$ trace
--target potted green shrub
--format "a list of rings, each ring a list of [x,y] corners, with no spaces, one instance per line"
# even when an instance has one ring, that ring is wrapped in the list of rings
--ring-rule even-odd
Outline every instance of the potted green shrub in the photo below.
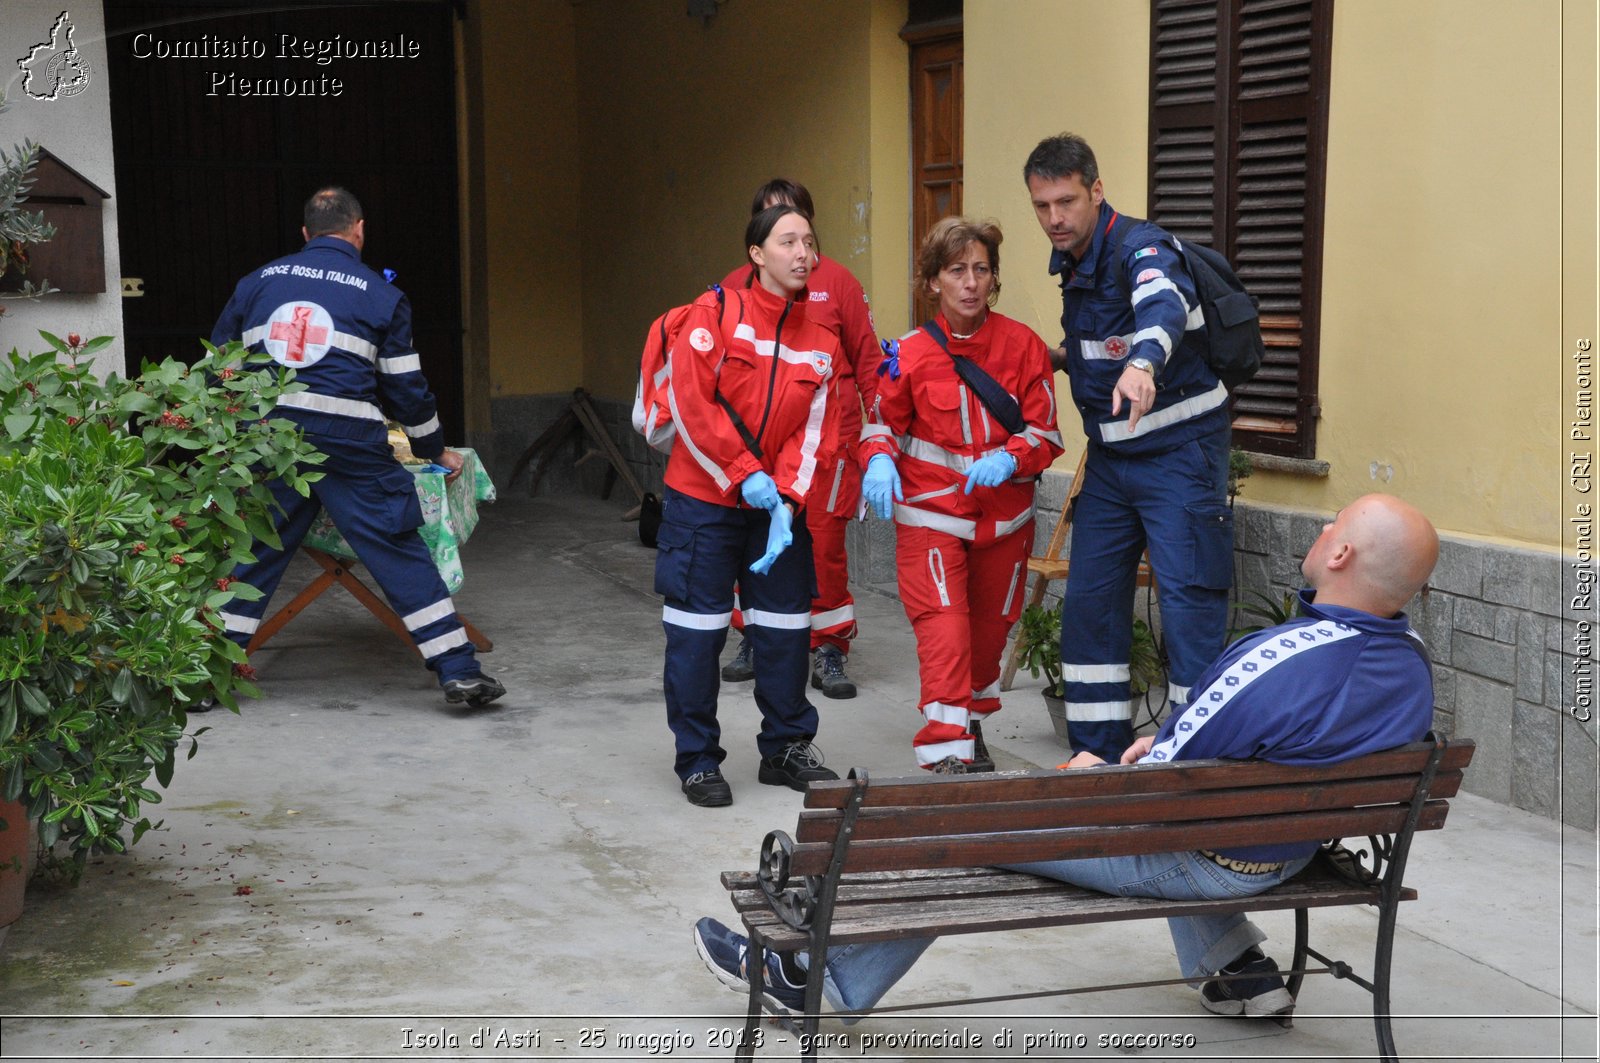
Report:
[[[1017,633],[1019,660],[1034,678],[1045,677],[1045,686],[1042,693],[1056,736],[1065,744],[1068,740],[1060,650],[1060,610],[1031,604],[1023,612]],[[1133,635],[1130,659],[1130,686],[1134,696],[1143,696],[1163,675],[1163,664],[1151,629],[1143,619],[1132,618]]]
[[[75,882],[91,852],[120,851],[153,826],[141,809],[160,800],[149,779],[168,785],[184,739],[191,757],[203,728],[186,736],[187,708],[209,694],[237,712],[236,693],[255,694],[243,652],[222,634],[217,612],[236,598],[254,598],[258,592],[229,578],[235,563],[248,558],[254,536],[275,543],[268,480],[281,476],[304,493],[317,474],[302,476],[296,468],[319,460],[289,420],[267,417],[280,394],[302,388],[282,369],[246,371],[271,360],[233,346],[211,349],[192,368],[170,358],[132,380],[95,378],[85,359],[111,342],[41,334],[54,350],[0,359],[0,799],[20,802],[37,827],[47,863]]]

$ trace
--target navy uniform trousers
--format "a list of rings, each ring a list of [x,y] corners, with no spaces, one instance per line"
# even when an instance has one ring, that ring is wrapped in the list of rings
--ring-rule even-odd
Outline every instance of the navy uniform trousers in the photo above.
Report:
[[[1157,587],[1162,633],[1170,664],[1169,698],[1174,707],[1188,702],[1189,688],[1225,647],[1228,593],[1232,575],[1232,513],[1225,503],[1230,429],[1224,419],[1221,428],[1163,453],[1126,456],[1092,442],[1073,519],[1070,567],[1062,605],[1061,650],[1069,742],[1075,751],[1088,750],[1115,764],[1133,740],[1133,702],[1130,689],[1131,617],[1139,559],[1147,547]]]
[[[793,540],[763,577],[748,568],[765,553],[770,516],[766,510],[723,506],[702,501],[669,488],[665,489],[654,588],[664,599],[663,618],[666,646],[663,680],[669,726],[676,740],[675,771],[681,779],[717,768],[725,758],[717,715],[721,656],[734,606],[734,588],[737,581],[746,637],[752,642],[756,670],[754,695],[763,720],[756,744],[763,758],[776,756],[793,740],[815,738],[819,715],[804,695],[810,667],[811,609],[814,587],[811,539],[803,518],[794,519]]]
[[[440,682],[478,675],[475,650],[455,613],[453,602],[417,530],[423,522],[413,476],[395,460],[387,442],[366,442],[307,433],[305,438],[327,457],[323,464],[302,470],[323,472],[306,499],[281,480],[270,485],[282,511],[276,526],[282,541],[281,550],[259,541],[254,544],[255,561],[237,567],[233,576],[263,592],[257,601],[234,600],[223,614],[227,635],[241,646],[247,645],[267,610],[271,598],[319,510],[323,507],[384,593],[391,607],[402,619],[429,668],[437,673]]]

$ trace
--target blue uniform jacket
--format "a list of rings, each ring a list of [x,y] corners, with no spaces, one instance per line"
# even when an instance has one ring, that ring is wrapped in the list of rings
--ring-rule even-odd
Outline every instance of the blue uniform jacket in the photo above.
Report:
[[[240,338],[251,350],[266,351],[280,364],[296,370],[296,380],[308,390],[279,398],[276,415],[291,417],[309,433],[365,442],[386,442],[385,416],[395,418],[410,439],[414,454],[429,461],[443,454],[444,445],[435,400],[423,375],[419,356],[411,347],[410,305],[402,292],[360,261],[358,249],[341,238],[325,236],[310,240],[301,251],[270,263],[241,279],[211,333],[214,345]]]
[[[1204,322],[1194,288],[1171,235],[1148,221],[1133,218],[1119,246],[1111,227],[1118,213],[1103,201],[1091,247],[1079,261],[1059,250],[1052,253],[1049,272],[1060,277],[1063,299],[1062,319],[1072,396],[1082,416],[1088,439],[1126,454],[1160,453],[1221,428],[1228,422],[1227,391],[1204,362]],[[1156,369],[1157,391],[1154,406],[1129,433],[1127,403],[1115,417],[1111,413],[1112,389],[1132,358],[1147,358]]]
[[[1190,703],[1163,723],[1144,762],[1215,758],[1256,759],[1285,764],[1312,765],[1340,762],[1421,739],[1431,727],[1434,703],[1431,668],[1425,648],[1404,614],[1385,619],[1355,609],[1316,606],[1311,589],[1300,591],[1301,617],[1242,639],[1230,646],[1194,685]],[[1246,861],[1283,861],[1315,851],[1315,843],[1287,843],[1228,849],[1225,854]]]

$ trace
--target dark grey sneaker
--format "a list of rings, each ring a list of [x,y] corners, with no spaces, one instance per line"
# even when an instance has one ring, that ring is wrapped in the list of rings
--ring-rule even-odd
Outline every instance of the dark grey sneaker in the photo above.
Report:
[[[682,790],[691,804],[703,807],[722,807],[731,805],[732,801],[731,787],[717,768],[712,770],[694,773],[682,782]]]
[[[1287,989],[1276,962],[1254,947],[1220,970],[1219,974],[1251,976],[1224,981],[1206,981],[1201,988],[1201,1003],[1208,1010],[1217,1014],[1250,1018],[1272,1018],[1285,1026],[1290,1022],[1295,1004]]]
[[[846,657],[835,645],[824,645],[814,650],[810,684],[831,699],[848,699],[856,696],[857,688],[844,671]]]
[[[790,742],[777,756],[764,758],[761,762],[758,774],[759,781],[764,784],[787,786],[792,789],[804,792],[810,782],[834,780],[839,778],[837,773],[824,767],[822,755],[810,741],[798,739]]]
[[[506,693],[505,687],[492,677],[480,673],[469,678],[449,680],[441,684],[447,703],[456,704],[464,703],[473,708],[486,706]]]
[[[753,661],[753,647],[749,637],[744,637],[734,658],[724,665],[721,671],[721,679],[726,682],[742,682],[752,680],[755,675]]]
[[[967,730],[974,736],[974,755],[972,761],[966,765],[966,773],[986,773],[995,771],[995,763],[987,748],[983,738],[980,720],[975,716],[970,719]]]

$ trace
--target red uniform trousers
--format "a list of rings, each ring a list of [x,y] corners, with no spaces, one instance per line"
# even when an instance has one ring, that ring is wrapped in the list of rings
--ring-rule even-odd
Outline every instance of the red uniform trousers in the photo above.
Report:
[[[974,740],[967,728],[970,717],[984,717],[1000,708],[999,676],[1006,637],[1021,612],[1025,598],[1026,564],[1033,537],[1032,520],[1020,529],[983,545],[934,529],[897,523],[897,579],[902,602],[916,636],[921,686],[919,704],[925,723],[912,740],[919,764],[926,768],[952,755],[968,763],[974,758]]]

